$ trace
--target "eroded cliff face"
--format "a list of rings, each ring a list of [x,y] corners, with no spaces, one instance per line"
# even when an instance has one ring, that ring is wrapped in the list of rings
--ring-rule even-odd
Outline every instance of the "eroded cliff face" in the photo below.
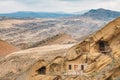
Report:
[[[60,56],[63,57],[64,57],[66,52],[70,47],[74,45],[74,44],[67,45],[67,44],[65,45],[53,45],[41,47],[34,48],[21,51],[13,53],[0,60],[0,80],[27,80],[25,79],[30,80],[28,79],[27,79],[30,73],[30,76],[32,72],[36,72],[37,69],[47,65],[52,63],[56,57]],[[43,63],[43,64],[41,63],[42,61]],[[34,66],[35,64],[35,68]],[[39,67],[36,67],[37,66]]]
[[[88,55],[87,57],[88,61],[86,62],[85,63],[86,59],[86,55],[85,54],[81,56],[80,57],[70,61],[66,60],[63,58],[55,59],[55,63],[54,61],[52,62],[48,65],[44,65],[42,62],[38,63],[37,63],[31,67],[29,71],[28,70],[27,79],[24,80],[117,80],[117,79],[119,80],[120,74],[119,75],[120,71],[120,51],[116,51],[116,52],[111,55],[113,56],[109,55],[100,53],[97,53],[92,55]],[[41,68],[42,72],[38,72],[38,70],[40,70]],[[71,65],[71,69],[69,69],[69,65]],[[75,65],[77,65],[79,66],[75,68]],[[83,70],[81,66],[81,65],[83,65]],[[41,65],[42,63],[42,67]]]

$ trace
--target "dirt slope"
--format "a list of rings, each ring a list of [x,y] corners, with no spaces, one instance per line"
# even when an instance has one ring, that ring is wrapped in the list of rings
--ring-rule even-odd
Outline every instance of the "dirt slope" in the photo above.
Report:
[[[74,43],[78,42],[69,35],[62,33],[64,34],[60,34],[53,36],[55,37],[52,37],[51,41],[48,42],[48,44],[51,44],[49,45],[54,44],[67,44]]]
[[[45,19],[41,20],[35,20],[37,21],[31,20],[24,20],[20,19],[22,20],[16,19],[9,19],[5,20],[1,20],[0,23],[0,28],[13,28],[17,25],[23,24],[27,22],[34,22],[32,21],[36,22],[40,22],[44,20]]]
[[[6,42],[2,40],[0,40],[0,57],[1,57],[5,56],[9,54],[17,51],[20,50],[20,49]]]
[[[27,45],[23,44],[17,45],[19,46],[23,48],[23,49],[28,48],[32,48],[40,46],[50,45],[61,44],[68,44],[77,43],[77,40],[74,39],[69,35],[62,33],[55,35],[51,37],[45,39],[41,41],[31,44],[25,44]]]

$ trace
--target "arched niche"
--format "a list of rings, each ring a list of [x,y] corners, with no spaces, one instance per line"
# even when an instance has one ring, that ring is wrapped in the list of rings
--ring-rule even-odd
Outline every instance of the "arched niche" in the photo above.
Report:
[[[61,65],[56,63],[54,63],[50,65],[49,70],[49,71],[53,73],[56,72],[60,72],[61,70]]]

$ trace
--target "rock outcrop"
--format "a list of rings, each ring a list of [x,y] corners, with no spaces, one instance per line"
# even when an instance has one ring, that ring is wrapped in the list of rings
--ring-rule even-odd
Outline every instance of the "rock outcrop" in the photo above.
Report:
[[[0,61],[0,80],[25,80],[27,80],[25,79],[30,77],[29,74],[31,75],[31,72],[35,72],[33,71],[36,70],[42,66],[45,66],[52,63],[56,57],[57,58],[59,56],[64,57],[66,52],[68,49],[69,48],[75,44],[71,44],[67,45],[67,44],[65,45],[54,45],[41,47],[33,48],[17,52],[11,54],[6,56],[6,57],[1,60]],[[57,76],[52,76],[51,74],[50,78],[51,76],[51,79]],[[39,76],[40,75],[36,76],[39,77]],[[44,74],[43,78],[45,76]]]

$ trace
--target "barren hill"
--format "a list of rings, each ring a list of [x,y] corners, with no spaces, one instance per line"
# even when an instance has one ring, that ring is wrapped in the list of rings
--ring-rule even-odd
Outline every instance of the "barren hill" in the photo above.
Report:
[[[56,35],[62,32],[63,33],[65,33],[71,36],[75,39],[83,36],[88,35],[88,33],[90,33],[96,30],[102,26],[105,22],[103,21],[98,20],[94,20],[91,18],[84,18],[80,17],[82,18],[72,18],[68,19],[70,18],[64,19],[65,18],[61,19],[35,19],[31,20],[17,19],[18,20],[12,19],[8,20],[4,20],[0,22],[1,26],[0,27],[0,36],[2,39],[7,41],[15,45],[21,45],[21,44],[23,45],[30,44],[30,45],[41,41],[47,38],[52,37],[55,35]]]
[[[23,24],[27,22],[33,22],[34,20],[35,19],[18,19],[10,18],[6,19],[2,18],[0,21],[0,28],[9,28],[7,29],[12,28],[13,28],[17,25]],[[43,19],[39,20],[41,19],[37,20],[36,19],[35,22],[40,22],[45,20]]]
[[[61,34],[58,34],[52,37],[48,38],[45,40],[47,46],[48,43],[48,45],[57,44],[70,44],[78,42],[77,41],[69,35],[68,35],[64,33],[59,33]]]
[[[92,9],[86,13],[82,15],[85,16],[89,16],[95,19],[104,20],[106,20],[116,18],[120,16],[120,12],[108,10],[106,9],[101,8],[99,9]]]
[[[64,33],[60,33],[60,34],[55,35],[51,37],[49,37],[41,41],[35,42],[37,43],[25,44],[20,44],[16,46],[19,46],[24,49],[37,47],[40,46],[50,45],[59,44],[70,44],[77,43],[77,40],[73,39],[71,36]]]
[[[2,40],[0,40],[0,57],[1,57],[5,56],[9,54],[17,51],[20,50],[20,49],[6,42]]]

